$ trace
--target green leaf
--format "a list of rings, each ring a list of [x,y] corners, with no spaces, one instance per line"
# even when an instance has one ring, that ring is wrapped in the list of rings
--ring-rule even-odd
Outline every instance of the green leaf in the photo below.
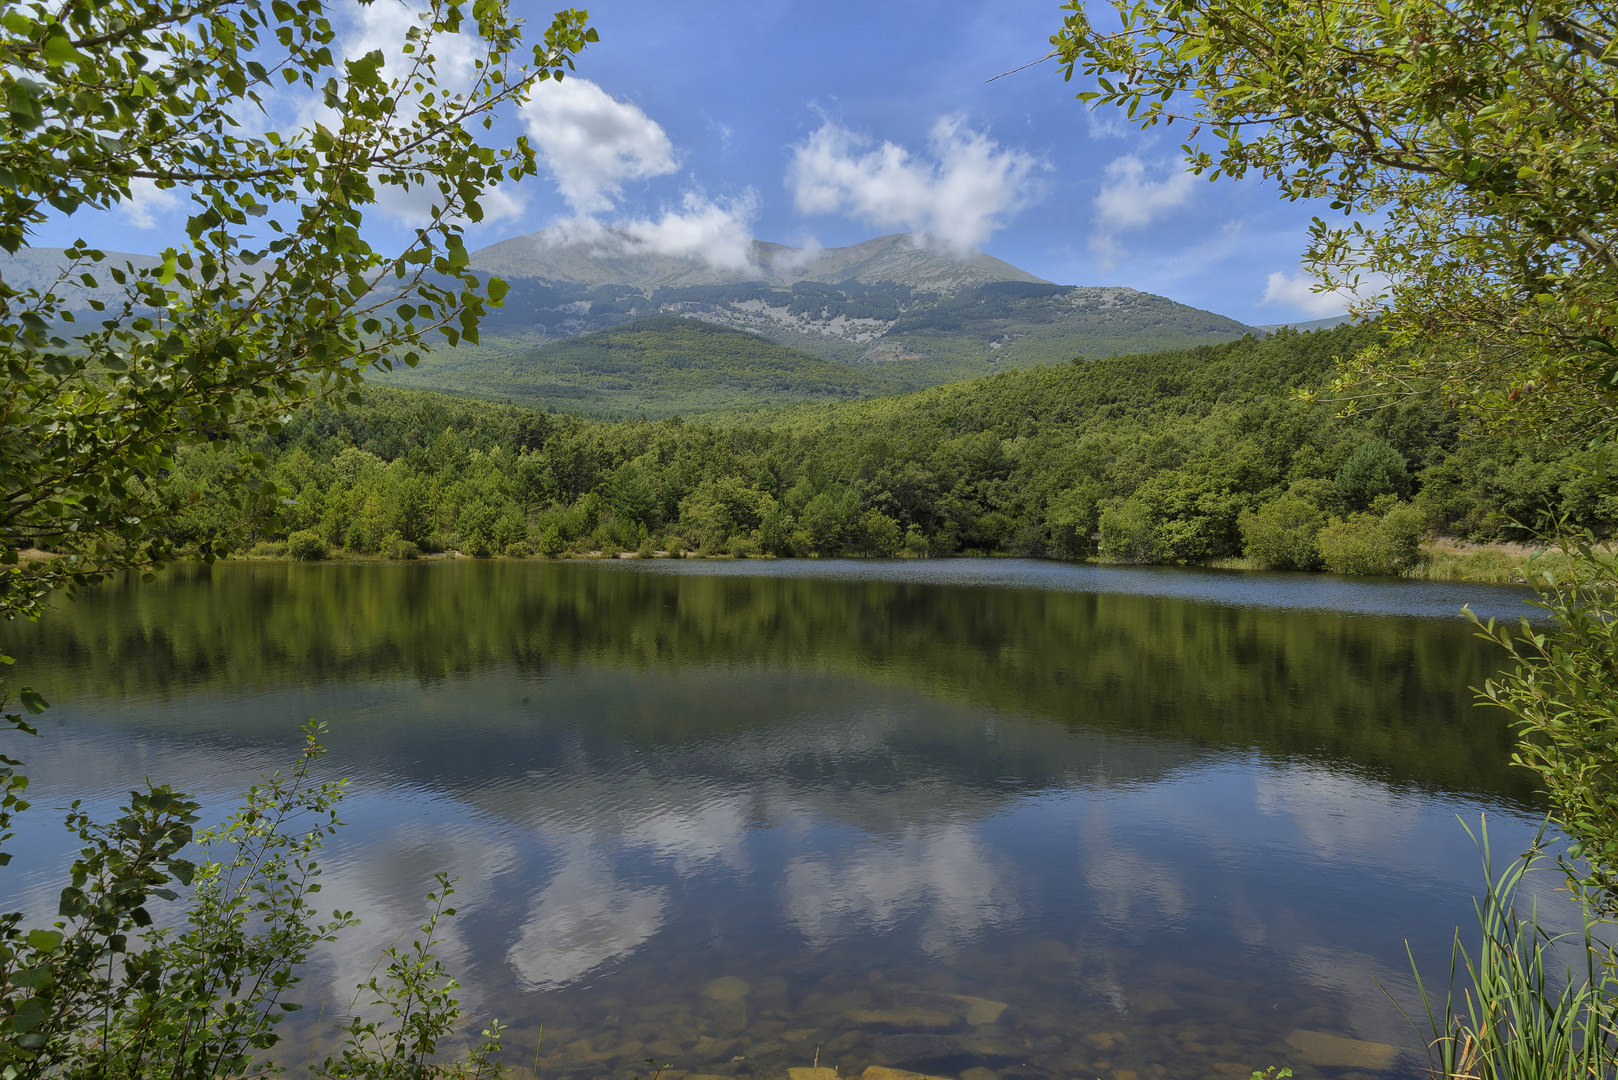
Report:
[[[87,59],[74,46],[66,34],[59,31],[46,38],[41,48],[41,53],[50,65],[57,66]]]
[[[26,939],[30,948],[43,952],[51,951],[61,944],[63,937],[62,932],[42,929],[34,929],[29,932]]]

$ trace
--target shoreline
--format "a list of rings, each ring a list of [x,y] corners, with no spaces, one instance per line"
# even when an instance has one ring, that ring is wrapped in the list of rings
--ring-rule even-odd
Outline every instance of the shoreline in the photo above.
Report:
[[[1422,544],[1417,564],[1399,576],[1406,579],[1532,586],[1525,568],[1532,561],[1547,570],[1558,570],[1569,561],[1563,554],[1530,544],[1510,543],[1475,544],[1444,539]],[[635,560],[645,557],[635,552],[606,553],[588,550],[553,557],[535,556],[493,556],[489,561],[595,561],[607,559]],[[341,551],[332,553],[324,562],[349,562],[445,561],[472,558],[453,551],[420,555],[417,560],[402,560]],[[1192,565],[1210,569],[1261,570],[1245,557],[1229,557]],[[299,562],[285,556],[269,556],[240,552],[225,556],[228,562]],[[740,561],[737,556],[722,554],[703,556],[687,551],[677,558]],[[1009,558],[1022,557],[996,553],[992,554],[930,556],[926,558]],[[1093,565],[1133,566],[1150,564],[1121,563],[1093,557],[1083,561]],[[760,554],[745,557],[762,561],[775,561],[780,557]],[[664,550],[654,550],[653,559],[677,557]],[[870,556],[848,555],[835,558],[866,558]],[[1300,573],[1324,573],[1320,571],[1293,571]],[[900,554],[897,558],[917,558]]]

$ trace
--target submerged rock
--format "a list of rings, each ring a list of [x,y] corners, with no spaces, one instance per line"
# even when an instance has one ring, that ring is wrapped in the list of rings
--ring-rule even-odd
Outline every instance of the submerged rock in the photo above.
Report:
[[[878,1036],[874,1041],[873,1046],[879,1058],[889,1063],[900,1065],[922,1062],[939,1061],[961,1056],[965,1051],[957,1041],[945,1035],[917,1033]]]
[[[756,1008],[783,1013],[789,1012],[788,982],[785,978],[778,976],[768,976],[760,980],[753,988],[751,1000]]]
[[[703,990],[703,996],[716,1002],[727,1003],[738,1001],[750,995],[752,987],[746,981],[734,976],[724,976],[709,983]]]
[[[1058,966],[1070,966],[1079,963],[1071,950],[1064,943],[1054,938],[1042,937],[1038,938],[1025,939],[1016,946],[1014,955],[1019,962]]]
[[[861,1080],[944,1080],[944,1078],[935,1077],[920,1073],[881,1066],[873,1065],[866,1068],[861,1075]]]
[[[839,1080],[836,1069],[824,1067],[795,1067],[788,1070],[789,1080]]]
[[[907,1007],[886,1010],[860,1009],[849,1010],[846,1015],[851,1022],[863,1027],[881,1027],[897,1029],[945,1029],[955,1026],[957,1020],[951,1014],[937,1010]]]
[[[954,995],[955,999],[968,1006],[966,1017],[967,1023],[975,1026],[996,1023],[1002,1014],[1008,1007],[1006,1003],[962,995]]]
[[[1319,1067],[1364,1069],[1374,1072],[1385,1070],[1393,1064],[1400,1051],[1392,1045],[1357,1040],[1299,1028],[1286,1038],[1286,1042],[1300,1053],[1305,1063]]]

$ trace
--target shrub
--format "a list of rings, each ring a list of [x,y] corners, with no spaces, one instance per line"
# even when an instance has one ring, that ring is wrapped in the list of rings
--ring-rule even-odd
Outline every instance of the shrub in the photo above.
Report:
[[[1376,509],[1370,512],[1351,515],[1348,519],[1332,518],[1318,535],[1319,548],[1327,569],[1335,573],[1351,575],[1396,575],[1415,565],[1418,559],[1422,516],[1414,507],[1396,500],[1379,501]]]
[[[756,554],[758,549],[751,537],[739,533],[729,538],[727,547],[729,553],[732,557],[745,559]]]
[[[1147,563],[1156,561],[1158,552],[1157,535],[1157,522],[1148,507],[1134,499],[1108,507],[1099,517],[1100,553],[1116,562]]]
[[[652,559],[655,555],[655,548],[649,536],[642,539],[637,554],[638,558],[645,559]]]
[[[421,553],[420,548],[415,542],[404,539],[396,532],[389,535],[384,541],[381,548],[381,552],[385,558],[396,560],[414,560],[419,558]]]
[[[891,557],[897,553],[903,541],[903,534],[897,521],[874,508],[865,512],[856,522],[853,531],[853,543],[857,550],[868,556],[881,557]]]
[[[902,552],[906,557],[921,558],[927,558],[931,553],[931,545],[927,537],[916,525],[912,524],[906,532],[903,544]]]
[[[1257,510],[1242,513],[1238,520],[1243,542],[1244,555],[1262,568],[1284,570],[1307,570],[1319,567],[1321,559],[1317,538],[1326,521],[1326,514],[1296,494],[1286,494]]]
[[[291,558],[301,561],[318,561],[326,559],[329,554],[328,546],[324,538],[312,530],[302,530],[289,535],[287,543],[287,551]]]
[[[288,544],[284,541],[260,541],[253,546],[247,554],[252,557],[276,559],[288,557]]]
[[[295,1005],[281,1000],[295,989],[313,954],[356,921],[350,912],[320,918],[318,857],[326,837],[339,827],[337,812],[346,781],[320,781],[313,771],[324,752],[313,724],[293,769],[264,777],[243,796],[243,805],[220,827],[197,831],[199,803],[164,785],[134,791],[115,823],[96,823],[75,805],[66,822],[82,845],[50,928],[23,929],[20,915],[6,916],[7,1008],[0,1018],[0,1060],[8,1077],[248,1076],[279,1073],[267,1056],[283,1039],[276,1026]],[[355,1018],[343,1027],[341,1057],[310,1064],[313,1077],[485,1076],[499,1047],[499,1025],[491,1025],[483,1042],[429,1066],[428,1059],[462,1019],[450,974],[432,952],[448,916],[451,881],[440,874],[428,898],[430,915],[413,942],[391,946],[361,991],[395,1019],[390,1023]],[[180,900],[178,925],[155,927],[147,906],[153,898]]]
[[[547,558],[555,558],[562,554],[566,546],[559,528],[553,524],[548,526],[541,532],[537,546],[539,554]]]
[[[533,553],[531,546],[525,541],[517,541],[507,545],[504,552],[506,558],[525,559],[531,557]]]

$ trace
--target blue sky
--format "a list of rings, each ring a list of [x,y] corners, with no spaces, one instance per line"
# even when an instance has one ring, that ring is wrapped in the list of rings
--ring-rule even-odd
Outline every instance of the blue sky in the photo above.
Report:
[[[491,219],[469,233],[469,247],[564,223],[576,229],[619,224],[655,247],[713,261],[733,260],[748,236],[798,245],[838,246],[889,232],[913,231],[935,246],[979,249],[1059,283],[1129,285],[1252,323],[1315,318],[1341,308],[1307,291],[1298,267],[1310,217],[1321,209],[1285,202],[1259,180],[1209,182],[1181,174],[1175,131],[1142,133],[1111,112],[1093,114],[1072,97],[1079,85],[1062,83],[1052,62],[990,82],[989,78],[1040,57],[1062,14],[1052,0],[864,0],[760,0],[690,3],[608,0],[589,9],[602,39],[581,57],[578,82],[547,85],[525,115],[506,118],[505,135],[527,131],[547,158],[547,171],[497,198]],[[99,220],[77,217],[42,229],[34,243],[53,246],[89,232],[102,247],[153,253],[173,241],[184,202],[157,199]],[[406,236],[402,222],[377,217],[372,239],[387,244]],[[362,18],[384,25],[403,9],[396,0],[377,0]],[[554,6],[513,0],[538,31]]]

